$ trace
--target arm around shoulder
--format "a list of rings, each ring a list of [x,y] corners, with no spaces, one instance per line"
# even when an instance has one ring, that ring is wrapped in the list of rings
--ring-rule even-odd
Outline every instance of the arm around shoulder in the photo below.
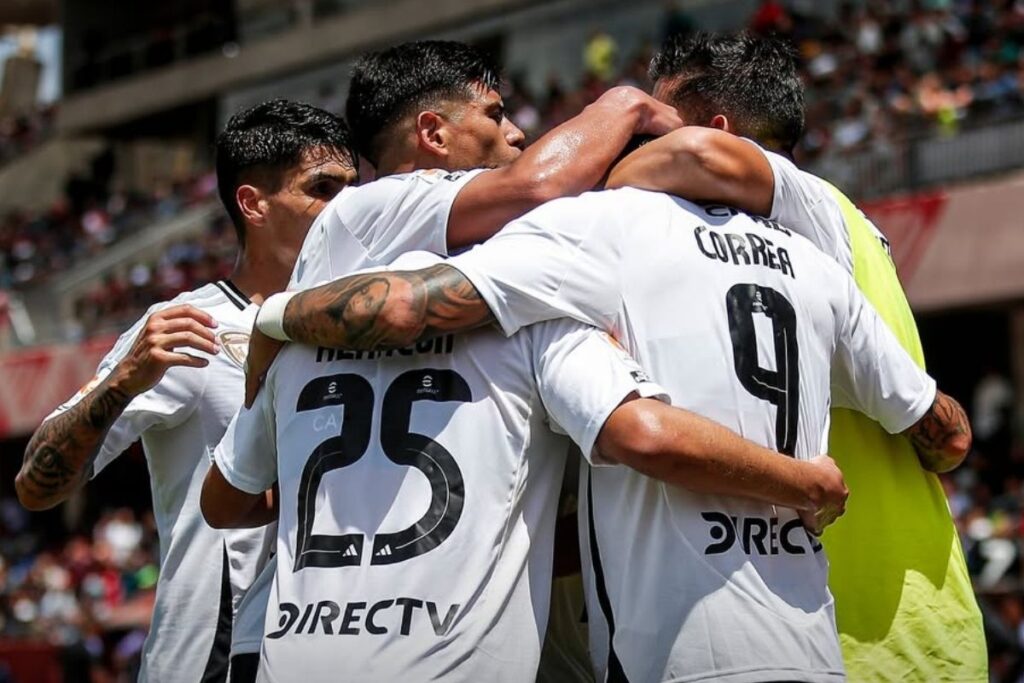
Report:
[[[602,455],[656,479],[701,493],[737,496],[810,512],[822,527],[842,514],[848,493],[842,476],[829,457],[823,456],[807,462],[780,454],[745,439],[713,421],[655,400],[645,399],[626,400],[608,418],[598,437],[597,446]]]
[[[608,188],[630,187],[670,193],[692,201],[723,203],[755,214],[767,216],[772,210],[774,195],[774,174],[765,154],[753,144],[732,134],[717,129],[695,126],[685,126],[649,143],[629,155],[613,168],[607,183]]]

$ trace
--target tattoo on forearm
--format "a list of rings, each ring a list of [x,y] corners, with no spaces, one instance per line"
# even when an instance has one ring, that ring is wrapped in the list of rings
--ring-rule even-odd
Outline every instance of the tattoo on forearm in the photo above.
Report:
[[[29,498],[40,504],[59,502],[91,474],[93,461],[109,429],[131,400],[127,394],[115,388],[100,385],[69,410],[43,423],[33,436],[26,450],[19,480],[23,499]]]
[[[910,430],[908,435],[921,457],[941,467],[949,457],[949,452],[954,441],[962,441],[964,437],[971,438],[971,431],[968,419],[961,406],[952,398],[939,392],[930,410]]]
[[[284,317],[284,329],[293,340],[304,343],[339,348],[370,350],[402,347],[446,333],[469,330],[494,321],[490,311],[474,286],[457,269],[441,264],[420,271],[375,273],[348,277],[299,294],[290,301]]]

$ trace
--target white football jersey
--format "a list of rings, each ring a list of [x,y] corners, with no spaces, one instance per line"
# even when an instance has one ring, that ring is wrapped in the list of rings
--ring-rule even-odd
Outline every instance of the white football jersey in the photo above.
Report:
[[[441,255],[447,254],[447,225],[452,206],[460,190],[482,170],[452,172],[434,169],[387,176],[361,186],[345,187],[322,211],[308,232],[288,286],[288,290],[303,290],[349,274],[357,270],[385,265],[404,253],[415,250],[424,250]],[[259,652],[265,607],[269,599],[272,569],[253,586],[239,607],[232,646],[232,654]]]
[[[307,235],[288,286],[288,290],[305,290],[361,269],[386,266],[403,254],[417,249],[444,256],[447,252],[447,225],[453,203],[463,187],[484,170],[450,171],[434,169],[387,176],[361,186],[345,187],[320,213]]]
[[[229,280],[204,286],[153,307],[120,338],[98,367],[96,378],[49,417],[65,412],[107,376],[128,352],[149,316],[163,308],[186,303],[210,314],[218,324],[215,333],[222,350],[213,357],[191,349],[189,353],[210,359],[205,368],[171,367],[156,386],[133,399],[109,431],[93,465],[96,474],[134,442],[141,439],[150,475],[154,513],[160,544],[160,570],[151,625],[142,660],[141,681],[226,680],[233,612],[272,548],[276,532],[272,526],[260,529],[225,532],[208,527],[200,511],[199,498],[212,451],[242,403],[244,391],[244,359],[257,309]],[[259,632],[250,651],[258,651]]]
[[[214,453],[224,477],[239,489],[256,493],[278,482],[280,503],[277,572],[268,607],[260,681],[337,681],[339,674],[364,682],[455,680],[533,682],[536,673],[549,605],[554,524],[568,441],[551,429],[568,433],[589,454],[606,417],[633,391],[645,396],[662,394],[607,335],[568,319],[532,327],[509,340],[491,328],[456,337],[450,335],[391,352],[354,352],[290,345],[280,353],[252,410],[241,412]],[[409,255],[393,267],[416,268],[418,255]]]
[[[674,405],[698,412],[761,444],[805,460],[826,451],[831,382],[836,402],[867,412],[893,433],[909,428],[931,406],[935,383],[912,362],[844,271],[804,239],[765,219],[756,220],[723,206],[701,207],[667,195],[624,189],[551,202],[510,225],[485,244],[448,261],[472,280],[508,335],[538,320],[567,315],[609,330],[668,389]],[[822,546],[803,529],[794,511],[733,498],[697,494],[650,479],[626,468],[593,469],[581,484],[581,541],[590,569],[586,572],[592,648],[599,680],[660,681],[839,680],[844,676]]]
[[[763,152],[772,170],[774,183],[773,202],[770,218],[781,223],[795,232],[807,238],[827,255],[833,258],[849,273],[853,273],[853,254],[849,231],[836,196],[826,181],[797,167],[791,160],[762,148],[753,141],[748,140]],[[890,243],[881,231],[861,212],[862,216],[876,238],[891,256]]]

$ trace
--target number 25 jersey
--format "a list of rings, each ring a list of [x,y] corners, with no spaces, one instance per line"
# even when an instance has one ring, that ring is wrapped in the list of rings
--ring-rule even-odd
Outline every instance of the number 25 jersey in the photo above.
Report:
[[[278,481],[280,496],[277,571],[268,606],[260,681],[502,681],[526,683],[535,679],[549,603],[554,523],[568,440],[551,429],[568,434],[589,454],[606,417],[632,392],[650,396],[662,393],[605,333],[565,319],[534,326],[509,340],[493,329],[440,338],[395,351],[362,353],[289,345],[280,353],[252,410],[239,413],[214,456],[228,482],[254,494]]]
[[[625,189],[552,202],[512,223],[487,243],[449,261],[474,283],[507,334],[539,320],[568,315],[601,327],[615,335],[670,393],[673,404],[707,416],[756,442],[804,460],[826,451],[830,399],[868,413],[893,433],[907,429],[932,405],[935,383],[912,362],[842,270],[802,238],[769,221],[757,220],[726,207],[701,207],[667,195]],[[589,566],[586,574],[594,667],[611,680],[652,681],[839,680],[844,674],[827,580],[827,563],[819,543],[805,532],[793,511],[735,498],[697,494],[653,480],[625,468],[603,468],[583,477],[581,496],[581,540]]]

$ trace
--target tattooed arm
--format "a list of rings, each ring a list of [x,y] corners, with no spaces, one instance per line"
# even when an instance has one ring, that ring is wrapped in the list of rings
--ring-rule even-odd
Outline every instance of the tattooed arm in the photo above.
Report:
[[[446,333],[469,330],[492,322],[494,318],[473,284],[455,268],[441,264],[418,271],[379,272],[348,277],[298,294],[287,304],[283,322],[284,330],[293,341],[336,348],[364,349],[397,348]]]
[[[15,481],[18,498],[28,510],[42,510],[55,506],[67,498],[91,476],[93,462],[109,429],[131,401],[131,396],[108,380],[98,386],[70,409],[44,422],[34,434],[26,450],[23,465]]]
[[[212,354],[217,352],[212,329],[216,324],[209,315],[190,306],[184,305],[166,308],[151,315],[142,326],[132,345],[103,381],[69,408],[45,421],[36,431],[27,447],[22,467],[14,483],[21,504],[31,510],[47,509],[64,501],[91,476],[94,462],[111,428],[134,398],[154,387],[172,366],[205,367],[209,360],[175,350],[186,347]]]
[[[917,452],[922,465],[925,469],[934,472],[948,472],[961,464],[971,447],[972,435],[970,426],[964,411],[957,401],[942,392],[937,392],[936,398],[929,411],[916,423],[904,433],[911,441]]]

